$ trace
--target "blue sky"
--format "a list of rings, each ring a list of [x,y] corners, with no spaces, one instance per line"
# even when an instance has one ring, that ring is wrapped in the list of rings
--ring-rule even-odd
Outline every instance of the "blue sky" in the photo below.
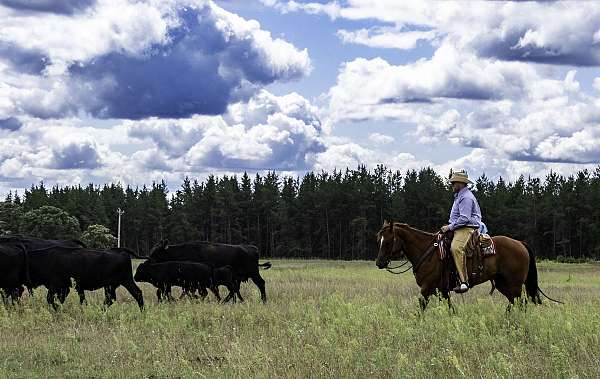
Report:
[[[0,0],[0,191],[22,189],[37,181],[60,185],[117,181],[136,185],[164,179],[175,189],[184,176],[203,178],[212,173],[223,174],[276,170],[291,175],[316,170],[383,164],[402,171],[430,166],[444,175],[451,169],[466,169],[473,176],[516,178],[520,175],[544,176],[550,169],[567,175],[581,169],[595,169],[600,161],[600,5],[594,2],[444,2],[377,0],[300,1],[274,0],[188,0],[154,1],[102,0],[36,1]]]
[[[369,28],[378,22],[370,21],[337,19],[331,20],[327,15],[311,15],[299,12],[287,13],[282,14],[273,8],[264,5],[259,2],[219,1],[219,5],[246,18],[258,20],[264,29],[269,30],[275,36],[286,39],[298,47],[308,49],[313,65],[313,69],[310,75],[300,80],[284,83],[275,83],[268,86],[268,90],[275,94],[280,95],[295,91],[310,99],[314,104],[319,104],[319,97],[335,85],[338,72],[342,64],[360,57],[370,59],[380,57],[393,64],[404,64],[430,57],[436,49],[424,41],[419,41],[414,49],[400,50],[379,48],[343,43],[336,34],[338,30]],[[335,124],[335,135],[349,138],[353,140],[364,141],[368,139],[369,134],[376,132],[394,136],[394,142],[387,144],[386,148],[392,148],[415,155],[420,158],[428,158],[435,163],[443,163],[450,159],[460,157],[467,150],[459,146],[451,146],[443,144],[419,145],[407,132],[411,130],[411,125],[400,121],[368,121],[363,123],[343,122]]]

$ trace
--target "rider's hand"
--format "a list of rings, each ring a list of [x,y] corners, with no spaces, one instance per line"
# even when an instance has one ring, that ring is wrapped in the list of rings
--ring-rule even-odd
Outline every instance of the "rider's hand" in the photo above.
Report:
[[[444,225],[443,227],[442,225],[441,232],[444,233],[445,233],[451,230],[450,227],[450,225]]]

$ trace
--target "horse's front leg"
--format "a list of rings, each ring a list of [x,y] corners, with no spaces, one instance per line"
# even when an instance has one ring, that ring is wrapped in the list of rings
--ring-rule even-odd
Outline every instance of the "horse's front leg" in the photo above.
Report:
[[[429,297],[427,296],[423,296],[419,298],[419,303],[421,311],[424,312],[427,306],[429,301]]]
[[[421,311],[424,312],[429,302],[429,298],[432,294],[432,290],[431,292],[428,288],[421,288],[421,298],[419,298],[419,303]]]
[[[454,314],[456,314],[456,310],[452,302],[451,301],[451,297],[449,292],[444,292],[446,291],[442,292],[442,297],[446,300],[447,300],[449,311],[450,311]]]

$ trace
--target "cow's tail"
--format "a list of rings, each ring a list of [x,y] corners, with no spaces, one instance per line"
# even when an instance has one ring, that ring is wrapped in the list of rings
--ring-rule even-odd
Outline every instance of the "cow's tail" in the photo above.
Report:
[[[258,264],[259,267],[264,269],[268,269],[272,267],[272,265],[268,260],[267,262],[260,264]]]
[[[29,254],[25,246],[21,243],[20,242],[20,247],[23,252],[23,258],[24,256],[23,263],[23,272],[22,274],[25,280],[25,285],[28,290],[30,296],[33,296],[33,289],[31,280],[30,273]]]

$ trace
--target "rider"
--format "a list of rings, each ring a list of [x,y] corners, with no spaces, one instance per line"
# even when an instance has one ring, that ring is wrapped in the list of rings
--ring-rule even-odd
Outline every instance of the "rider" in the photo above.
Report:
[[[475,230],[485,228],[482,219],[480,207],[474,195],[468,187],[468,184],[472,184],[465,171],[459,171],[452,174],[450,180],[454,194],[454,202],[450,213],[449,224],[442,227],[441,232],[453,231],[454,234],[450,249],[454,259],[461,283],[457,287],[453,289],[454,292],[461,293],[467,292],[469,288],[466,266],[465,249],[470,237]]]

